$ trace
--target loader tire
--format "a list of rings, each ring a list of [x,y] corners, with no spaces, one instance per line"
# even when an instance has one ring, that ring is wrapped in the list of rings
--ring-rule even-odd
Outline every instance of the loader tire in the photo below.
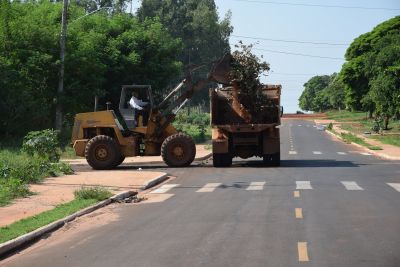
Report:
[[[192,138],[182,133],[178,133],[170,136],[166,138],[162,144],[161,149],[161,155],[164,161],[168,166],[173,167],[185,167],[190,165],[193,161],[195,157],[196,151],[196,147],[194,142]]]
[[[221,154],[219,153],[213,153],[213,166],[216,167],[230,167],[232,164],[232,158],[230,154],[228,153]]]
[[[121,155],[117,162],[116,163],[115,167],[120,166],[118,165],[122,164],[125,159],[125,156]]]
[[[85,156],[88,163],[93,169],[102,170],[112,169],[116,167],[121,158],[121,154],[119,146],[117,142],[111,137],[104,135],[98,135],[89,140],[85,148]]]

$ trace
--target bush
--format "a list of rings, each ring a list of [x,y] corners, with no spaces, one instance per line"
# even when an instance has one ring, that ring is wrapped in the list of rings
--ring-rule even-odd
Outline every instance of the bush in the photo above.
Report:
[[[51,163],[47,160],[43,158],[30,156],[25,153],[16,152],[14,151],[2,150],[0,153],[0,206],[3,206],[9,203],[13,199],[19,197],[24,197],[30,194],[28,184],[40,182],[46,177],[53,176],[59,176],[65,174],[72,174],[73,172],[70,166],[65,163]]]
[[[29,132],[24,138],[23,143],[22,150],[31,156],[36,156],[47,160],[51,162],[58,162],[60,158],[61,152],[59,148],[59,143],[58,136],[57,132],[51,129],[45,129],[47,130]]]
[[[104,188],[100,187],[88,187],[86,188],[84,187],[80,189],[75,191],[74,194],[75,198],[78,199],[93,199],[100,200],[98,201],[104,200],[112,196],[113,194],[108,190]]]

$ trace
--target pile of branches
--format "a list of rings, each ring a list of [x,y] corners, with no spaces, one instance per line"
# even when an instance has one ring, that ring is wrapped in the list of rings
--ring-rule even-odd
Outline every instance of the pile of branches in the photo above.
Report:
[[[268,100],[266,96],[262,92],[263,87],[260,81],[260,76],[271,69],[267,62],[263,61],[251,52],[253,45],[244,45],[240,40],[239,44],[235,45],[236,51],[233,51],[230,65],[231,67],[229,78],[237,93],[236,97],[241,106],[243,117],[246,117],[246,120],[256,120],[257,115],[263,112],[263,108]]]

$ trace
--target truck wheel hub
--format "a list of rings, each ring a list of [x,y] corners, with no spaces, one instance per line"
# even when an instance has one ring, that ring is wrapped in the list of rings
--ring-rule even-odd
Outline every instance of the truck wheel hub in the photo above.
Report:
[[[108,152],[106,148],[102,146],[98,146],[100,147],[97,147],[95,151],[95,155],[98,160],[105,160],[107,158],[108,154]]]
[[[183,148],[179,146],[177,146],[173,149],[173,153],[175,157],[183,157],[184,153]]]

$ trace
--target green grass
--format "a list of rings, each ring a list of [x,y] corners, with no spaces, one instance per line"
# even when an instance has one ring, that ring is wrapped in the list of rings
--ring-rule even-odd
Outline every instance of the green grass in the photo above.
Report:
[[[76,199],[72,201],[64,204],[59,205],[53,209],[39,214],[16,222],[8,226],[0,228],[0,243],[2,243],[20,236],[30,232],[48,224],[72,214],[97,202],[97,199]]]
[[[75,198],[78,199],[95,199],[100,201],[108,198],[112,196],[112,193],[106,189],[101,187],[84,187],[80,189],[75,191],[74,194]]]
[[[381,135],[379,136],[372,136],[371,138],[375,139],[385,144],[393,145],[396,146],[400,147],[400,135]]]
[[[369,115],[365,112],[352,112],[345,110],[340,111],[336,110],[331,110],[333,111],[328,111],[325,113],[328,118],[331,119],[335,120],[339,122],[348,121],[357,121],[365,119],[367,119],[367,115]]]
[[[62,151],[61,155],[61,159],[76,159],[81,157],[76,156],[75,151],[71,146],[66,146]]]
[[[374,124],[374,119],[367,119],[367,113],[363,112],[350,112],[345,110],[343,111],[330,111],[326,112],[327,118],[335,120],[339,122],[349,122],[341,124],[341,128],[350,132],[358,134],[362,134],[365,132],[372,132],[372,128]],[[367,137],[367,139],[370,138],[380,141],[383,143],[398,146],[400,146],[400,121],[390,120],[389,125],[389,130],[383,132],[389,135],[373,136]],[[370,149],[382,149],[377,147],[369,146]]]
[[[0,151],[0,207],[11,203],[13,199],[20,197],[25,197],[31,194],[29,190],[29,184],[41,182],[44,178],[52,176],[53,177],[65,174],[72,174],[73,172],[70,166],[64,163],[51,163],[39,158],[30,156],[24,153],[14,149],[4,149]]]
[[[381,150],[383,149],[377,146],[373,146],[364,141],[363,139],[356,136],[350,133],[341,133],[341,136],[346,143],[356,143],[365,147],[366,147],[371,150]]]

